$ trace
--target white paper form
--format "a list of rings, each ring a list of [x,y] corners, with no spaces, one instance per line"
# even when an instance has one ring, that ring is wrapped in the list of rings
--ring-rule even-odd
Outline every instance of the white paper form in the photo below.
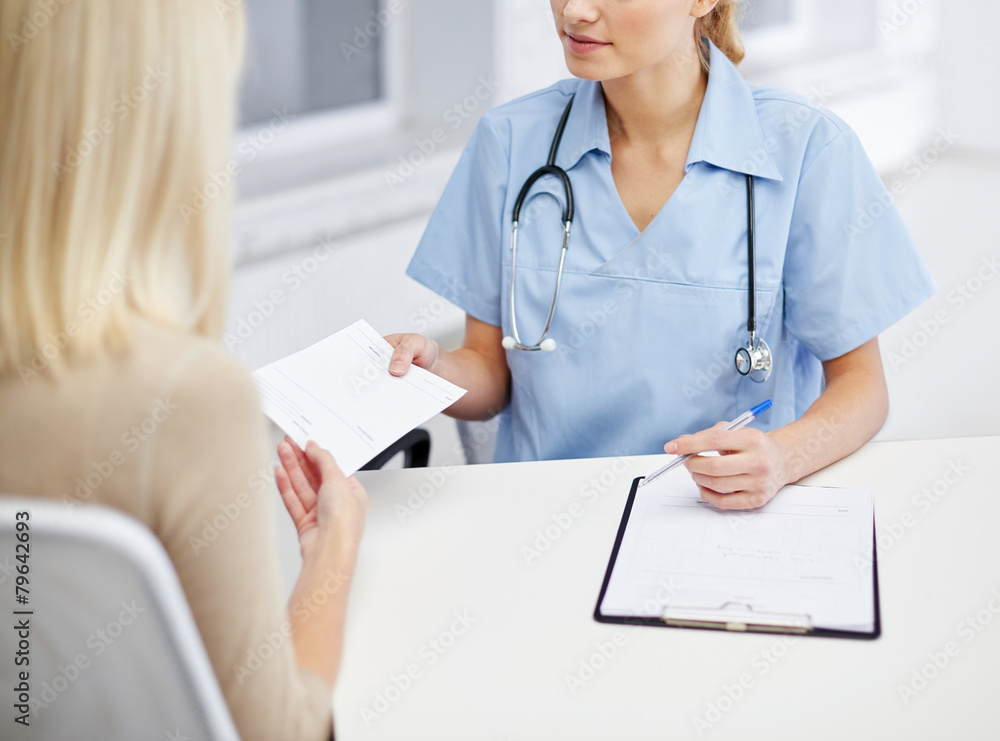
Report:
[[[350,475],[402,436],[458,400],[467,391],[419,367],[413,365],[403,377],[392,377],[387,370],[393,349],[365,320],[360,321],[303,350],[253,372],[265,414],[301,446],[311,439],[331,451],[344,473]]]
[[[759,510],[736,512],[718,510],[700,498],[696,487],[684,471],[676,471],[638,489],[600,612],[608,616],[660,617],[667,606],[676,611],[702,607],[709,611],[749,604],[754,612],[807,615],[814,628],[862,632],[874,631],[874,595],[871,556],[873,533],[873,497],[869,490],[796,486],[787,486]]]

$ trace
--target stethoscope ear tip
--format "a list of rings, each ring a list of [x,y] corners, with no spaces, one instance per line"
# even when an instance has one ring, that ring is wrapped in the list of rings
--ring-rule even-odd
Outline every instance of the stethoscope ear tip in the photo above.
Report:
[[[507,336],[504,336],[501,343],[503,348],[507,350],[511,350],[514,349],[516,343],[513,337]]]
[[[541,342],[540,347],[541,351],[550,352],[556,350],[556,341],[552,338],[547,338]]]

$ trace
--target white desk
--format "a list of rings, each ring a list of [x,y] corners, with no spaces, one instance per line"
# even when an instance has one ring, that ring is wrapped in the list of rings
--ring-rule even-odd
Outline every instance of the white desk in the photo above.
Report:
[[[810,484],[873,488],[881,547],[878,558],[883,635],[876,641],[791,637],[598,624],[592,614],[631,480],[664,462],[661,456],[359,473],[373,500],[351,599],[345,658],[334,697],[338,739],[501,741],[596,739],[1000,739],[1000,444],[1000,437],[954,440],[871,444],[849,458],[805,480]],[[529,565],[522,547],[535,547],[538,530],[556,532],[565,512],[573,523]],[[920,669],[933,677],[905,702],[899,693]],[[571,690],[566,677],[588,680]]]

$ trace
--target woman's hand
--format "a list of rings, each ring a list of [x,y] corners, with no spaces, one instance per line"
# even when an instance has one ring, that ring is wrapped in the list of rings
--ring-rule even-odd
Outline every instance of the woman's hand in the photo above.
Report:
[[[438,357],[439,347],[436,342],[421,335],[420,334],[389,334],[384,339],[394,348],[389,367],[390,374],[397,376],[405,375],[412,363],[427,370],[431,370]]]
[[[304,451],[288,437],[277,446],[281,465],[275,467],[275,478],[284,503],[297,529],[303,558],[303,566],[290,599],[288,611],[298,665],[315,672],[333,686],[340,665],[346,610],[347,590],[339,578],[352,579],[365,518],[369,507],[368,494],[356,479],[345,477],[329,452],[310,441]],[[325,596],[321,603],[317,598],[321,593]]]
[[[310,441],[304,451],[286,435],[285,441],[279,444],[277,450],[282,466],[275,466],[275,479],[283,501],[297,529],[303,559],[307,560],[311,555],[326,546],[335,548],[336,552],[353,560],[357,552],[370,503],[366,491],[354,477],[345,477],[329,452]]]
[[[785,477],[786,468],[784,451],[766,433],[750,428],[727,431],[725,422],[721,422],[713,428],[689,435],[684,435],[666,444],[665,452],[678,455],[692,454],[685,464],[705,501],[721,509],[752,509],[760,507],[770,501],[786,482]],[[698,455],[708,451],[719,451],[719,456]]]

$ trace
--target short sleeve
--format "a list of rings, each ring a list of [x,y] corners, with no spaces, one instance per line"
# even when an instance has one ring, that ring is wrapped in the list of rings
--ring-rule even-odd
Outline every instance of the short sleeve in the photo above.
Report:
[[[500,274],[504,208],[509,172],[509,158],[488,116],[480,120],[457,165],[431,217],[407,270],[407,275],[456,305],[478,320],[494,326],[501,326],[501,278]]]
[[[813,156],[804,162],[795,200],[784,265],[785,323],[796,339],[823,361],[838,357],[862,345],[905,316],[931,296],[937,289],[892,200],[853,131],[845,127]]]

